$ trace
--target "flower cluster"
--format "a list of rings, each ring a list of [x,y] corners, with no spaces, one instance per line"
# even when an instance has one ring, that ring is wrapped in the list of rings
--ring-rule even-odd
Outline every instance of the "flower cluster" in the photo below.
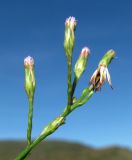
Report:
[[[55,132],[58,128],[64,124],[67,117],[72,111],[85,104],[86,104],[95,92],[96,91],[100,90],[104,83],[108,80],[108,82],[112,89],[112,84],[110,75],[108,70],[108,66],[111,62],[112,60],[115,56],[115,51],[111,50],[108,51],[103,57],[99,63],[98,67],[97,68],[93,74],[90,80],[90,84],[85,87],[83,91],[78,98],[77,96],[76,98],[75,91],[79,80],[84,72],[86,68],[88,59],[90,54],[90,50],[88,47],[84,47],[81,51],[81,52],[75,64],[74,69],[74,78],[72,77],[73,75],[72,57],[75,43],[75,31],[77,24],[75,17],[70,16],[72,17],[67,18],[65,22],[65,26],[64,45],[64,49],[66,54],[67,62],[67,102],[66,106],[61,114],[47,125],[44,128],[36,138],[34,141],[32,138],[32,128],[34,97],[36,81],[35,82],[34,65],[34,60],[33,58],[29,56],[24,59],[25,79],[25,90],[28,97],[29,107],[28,117],[27,138],[27,147],[17,156],[15,160],[24,160],[37,145],[48,136]]]

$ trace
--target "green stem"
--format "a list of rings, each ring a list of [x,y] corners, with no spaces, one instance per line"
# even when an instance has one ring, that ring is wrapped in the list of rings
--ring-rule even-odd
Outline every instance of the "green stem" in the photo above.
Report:
[[[29,146],[31,143],[31,138],[32,130],[32,126],[33,112],[33,98],[29,98],[29,108],[28,117],[28,121],[27,134],[27,140]]]
[[[82,93],[80,97],[79,97],[75,103],[75,105],[79,104],[86,96],[88,96],[91,91],[93,91],[93,86],[92,84],[89,88],[85,88]]]
[[[58,117],[54,120],[46,127],[45,128],[38,137],[39,138],[36,138],[31,145],[26,147],[16,158],[15,160],[24,160],[29,154],[33,148],[37,145],[48,136],[57,130],[60,126],[64,124],[65,118],[65,117],[60,116]]]
[[[67,109],[69,112],[70,108],[70,107],[72,103],[72,95],[71,97],[72,89],[72,58],[71,58],[67,60],[68,66],[68,82],[67,80],[68,87],[67,92],[68,98]]]
[[[78,81],[76,77],[75,76],[72,87],[71,95],[72,99],[77,85],[77,83]]]
[[[90,99],[94,92],[91,88],[91,91],[89,92],[88,88],[85,92],[84,91],[80,97],[81,97],[81,98],[71,106],[69,107],[71,108],[68,112],[67,107],[66,105],[66,107],[61,115],[54,120],[49,124],[48,124],[38,137],[37,139],[32,142],[30,146],[28,146],[17,156],[15,160],[23,160],[28,156],[32,149],[36,146],[43,140],[48,136],[56,131],[59,127],[65,123],[65,120],[68,115],[74,110],[78,107],[84,104]]]
[[[78,107],[83,105],[91,98],[94,93],[94,91],[92,89],[87,96],[82,100],[77,101],[76,103],[71,106],[71,112]]]

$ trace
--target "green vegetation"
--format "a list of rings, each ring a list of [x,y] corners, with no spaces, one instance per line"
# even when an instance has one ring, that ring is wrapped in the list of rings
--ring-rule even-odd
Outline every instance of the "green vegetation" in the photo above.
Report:
[[[77,143],[73,143],[60,141],[46,141],[48,142],[43,142],[39,145],[34,150],[31,155],[26,159],[29,160],[132,160],[132,151],[129,150],[125,148],[115,147],[108,148],[102,149],[96,149],[85,146]],[[26,142],[18,141],[1,141],[0,144],[0,160],[14,160],[14,159],[19,152],[26,146]]]

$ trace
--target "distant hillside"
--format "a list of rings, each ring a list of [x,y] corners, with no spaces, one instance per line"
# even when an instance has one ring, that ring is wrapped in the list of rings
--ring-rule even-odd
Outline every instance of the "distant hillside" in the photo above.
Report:
[[[28,160],[132,160],[132,151],[129,150],[124,148],[114,147],[109,148],[105,149],[99,149],[99,150],[87,147],[83,145],[76,143],[65,142],[59,141],[47,141],[49,142],[44,142],[39,145],[32,153]],[[19,152],[25,147],[26,143],[24,142],[7,141],[5,142],[0,142],[0,160],[14,160],[14,159]]]

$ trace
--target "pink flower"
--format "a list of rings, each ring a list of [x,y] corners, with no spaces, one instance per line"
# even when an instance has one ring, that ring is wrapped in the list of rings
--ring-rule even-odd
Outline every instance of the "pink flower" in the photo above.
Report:
[[[87,58],[90,53],[90,49],[88,47],[84,47],[81,52],[81,57]]]
[[[31,57],[29,56],[25,58],[24,61],[24,66],[26,67],[30,67],[34,65],[34,59]]]
[[[69,26],[71,30],[75,30],[77,23],[76,19],[75,18],[75,17],[70,16],[70,17],[66,19],[65,24],[68,28]]]

